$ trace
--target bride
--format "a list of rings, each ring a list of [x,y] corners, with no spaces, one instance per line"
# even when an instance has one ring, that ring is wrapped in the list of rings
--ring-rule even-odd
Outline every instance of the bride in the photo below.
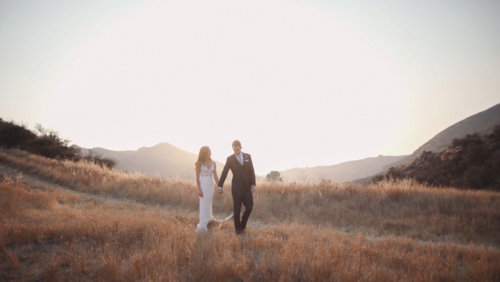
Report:
[[[212,203],[215,187],[219,180],[217,175],[215,162],[211,158],[211,151],[209,147],[205,146],[200,149],[198,159],[195,164],[196,177],[199,199],[199,222],[196,229],[196,233],[208,232],[207,225],[210,221],[216,221],[212,213]]]

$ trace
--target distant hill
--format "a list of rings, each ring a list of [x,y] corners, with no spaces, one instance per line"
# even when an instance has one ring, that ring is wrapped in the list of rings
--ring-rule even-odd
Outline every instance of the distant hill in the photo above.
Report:
[[[444,186],[469,189],[492,189],[500,192],[500,123],[489,134],[481,136],[477,133],[467,135],[463,138],[453,140],[452,144],[443,149],[438,152],[423,151],[420,156],[409,163],[397,168],[392,167],[384,176],[376,176],[374,180],[411,178],[421,183],[425,183],[435,186]]]
[[[101,148],[91,148],[93,152],[100,154],[104,157],[113,159],[117,161],[115,168],[118,170],[126,170],[129,172],[140,172],[151,176],[172,177],[178,177],[184,179],[195,179],[194,164],[198,155],[181,149],[168,143],[161,143],[151,147],[143,147],[135,151],[114,151]],[[220,162],[216,161],[217,170],[220,176],[224,164]],[[88,154],[88,149],[80,148],[83,155]]]
[[[455,138],[462,138],[469,134],[476,132],[482,135],[488,134],[490,132],[494,129],[495,125],[500,124],[500,104],[498,104],[484,111],[478,113],[452,125],[439,133],[421,146],[410,155],[400,160],[386,165],[378,172],[373,174],[372,176],[360,178],[353,181],[353,183],[360,184],[364,184],[370,182],[374,176],[385,175],[389,168],[394,167],[398,167],[409,164],[415,159],[419,157],[423,151],[439,152],[450,145]]]
[[[366,159],[351,161],[329,166],[319,166],[307,168],[296,168],[290,169],[280,172],[284,181],[297,181],[301,182],[318,181],[325,179],[329,179],[335,182],[348,182],[362,177],[366,177],[374,174],[382,170],[383,166],[393,163],[408,156],[377,156],[379,157],[366,158]]]
[[[482,135],[488,134],[494,129],[495,125],[500,124],[500,104],[498,104],[484,111],[480,112],[452,125],[439,133],[412,153],[411,155],[397,162],[388,165],[384,167],[384,171],[386,171],[391,167],[397,167],[410,162],[414,159],[420,156],[423,151],[427,151],[438,152],[450,145],[455,138],[462,138],[469,134],[476,132]]]

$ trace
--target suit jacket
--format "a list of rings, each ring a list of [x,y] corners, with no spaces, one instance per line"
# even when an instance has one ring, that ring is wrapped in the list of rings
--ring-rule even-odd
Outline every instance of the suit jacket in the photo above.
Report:
[[[242,166],[237,159],[236,155],[232,155],[227,158],[226,163],[222,172],[218,187],[223,187],[224,182],[227,176],[229,169],[231,169],[233,175],[232,182],[232,188],[246,188],[250,189],[251,185],[256,185],[256,181],[253,164],[250,154],[243,153],[244,162]]]

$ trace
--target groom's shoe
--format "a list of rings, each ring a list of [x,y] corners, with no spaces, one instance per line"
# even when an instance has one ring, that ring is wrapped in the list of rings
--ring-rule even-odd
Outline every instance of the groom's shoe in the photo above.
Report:
[[[241,229],[237,234],[238,235],[245,235],[246,234],[245,229]]]

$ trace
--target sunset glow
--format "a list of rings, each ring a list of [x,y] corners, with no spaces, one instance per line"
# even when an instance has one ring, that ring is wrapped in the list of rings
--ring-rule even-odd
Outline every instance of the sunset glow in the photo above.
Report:
[[[499,36],[478,38],[472,43],[462,44],[463,39],[478,30],[494,34],[495,30],[484,30],[489,14],[482,14],[483,23],[473,16],[467,30],[456,25],[462,16],[454,16],[440,26],[435,24],[439,18],[428,11],[413,11],[430,17],[417,24],[417,18],[404,18],[413,7],[402,7],[399,15],[388,8],[373,9],[363,4],[356,6],[347,3],[336,6],[318,2],[286,1],[271,0],[246,2],[220,1],[191,2],[187,1],[149,2],[141,5],[131,4],[93,18],[74,7],[65,24],[78,27],[68,33],[62,24],[45,35],[44,40],[52,40],[55,47],[42,58],[26,83],[21,76],[15,76],[14,63],[2,66],[2,100],[7,102],[0,107],[2,117],[28,122],[30,126],[40,123],[55,129],[78,145],[86,148],[99,147],[115,150],[133,150],[165,141],[195,154],[201,146],[210,146],[214,157],[222,162],[231,152],[231,142],[237,138],[243,143],[243,151],[252,154],[258,174],[295,167],[326,165],[373,156],[408,154],[439,131],[465,117],[499,102],[500,85],[491,74],[500,69]],[[444,14],[470,10],[457,4],[451,11],[441,10]],[[33,97],[26,107],[19,106],[21,95]],[[468,48],[469,58],[450,46]],[[394,21],[393,29],[386,29],[387,21]],[[26,115],[20,113],[29,109],[37,109]],[[6,30],[2,29],[1,37],[7,38]],[[15,79],[5,84],[9,75]],[[487,9],[478,3],[476,9]],[[363,17],[368,8],[372,14]],[[399,31],[406,26],[407,34]],[[23,8],[11,7],[15,12]]]

